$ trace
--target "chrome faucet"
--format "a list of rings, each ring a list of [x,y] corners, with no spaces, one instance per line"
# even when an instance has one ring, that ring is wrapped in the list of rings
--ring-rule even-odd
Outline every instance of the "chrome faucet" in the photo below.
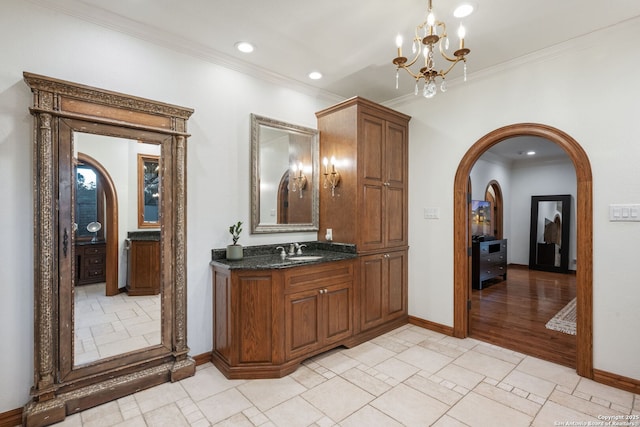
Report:
[[[291,256],[295,255],[296,254],[296,250],[299,248],[299,244],[297,243],[291,243],[289,247],[288,255]]]
[[[277,249],[275,250],[280,250],[280,255],[283,260],[286,256],[287,255],[284,248],[285,247],[279,246],[275,248]]]
[[[302,249],[303,247],[307,247],[307,245],[305,244],[299,244],[298,247],[297,251],[297,255],[301,255],[303,254]]]

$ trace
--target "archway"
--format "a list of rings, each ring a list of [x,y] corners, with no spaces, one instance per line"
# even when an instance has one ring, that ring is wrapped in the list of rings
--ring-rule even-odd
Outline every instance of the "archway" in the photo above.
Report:
[[[508,138],[527,135],[542,137],[562,147],[572,161],[576,172],[577,187],[576,214],[577,251],[576,280],[577,285],[576,294],[577,301],[576,370],[580,376],[593,378],[593,348],[592,344],[593,328],[592,308],[593,304],[592,238],[593,232],[592,205],[592,175],[589,160],[583,149],[572,137],[560,130],[546,125],[531,123],[522,123],[507,126],[497,129],[480,138],[464,155],[458,167],[454,182],[454,319],[453,332],[456,337],[463,338],[468,335],[468,310],[467,305],[470,298],[469,283],[469,238],[467,230],[467,187],[469,175],[474,164],[487,149]]]
[[[78,161],[92,167],[98,175],[102,183],[105,196],[106,216],[106,228],[108,232],[108,237],[106,243],[106,267],[105,290],[106,296],[112,296],[119,293],[118,276],[119,255],[118,246],[118,204],[115,186],[111,177],[102,164],[90,156],[84,153],[78,152]]]

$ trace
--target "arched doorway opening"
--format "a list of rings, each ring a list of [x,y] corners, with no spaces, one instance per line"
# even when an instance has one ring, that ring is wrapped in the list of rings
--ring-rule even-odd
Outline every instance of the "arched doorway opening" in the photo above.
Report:
[[[577,287],[576,292],[577,301],[576,370],[579,375],[589,378],[593,378],[593,349],[592,345],[593,327],[592,309],[593,305],[592,237],[593,233],[592,214],[592,176],[590,164],[587,155],[579,144],[565,132],[546,125],[531,123],[521,123],[507,126],[497,129],[480,138],[464,155],[457,169],[454,182],[454,321],[453,330],[454,336],[461,338],[468,336],[468,302],[470,298],[469,274],[470,256],[468,249],[470,245],[470,237],[468,230],[467,190],[469,177],[472,167],[484,152],[494,145],[508,138],[520,136],[539,136],[559,145],[567,153],[574,165],[577,183],[576,212],[577,255],[576,278]]]
[[[119,294],[118,275],[119,256],[118,245],[118,208],[117,195],[114,183],[111,177],[104,166],[94,158],[84,153],[78,152],[78,161],[93,168],[101,181],[105,199],[105,209],[107,237],[106,242],[106,264],[105,291],[107,297]]]

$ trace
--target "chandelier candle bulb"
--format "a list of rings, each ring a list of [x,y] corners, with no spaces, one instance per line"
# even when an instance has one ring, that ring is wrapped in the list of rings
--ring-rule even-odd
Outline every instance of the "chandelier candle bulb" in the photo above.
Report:
[[[396,37],[397,55],[399,57],[403,56],[402,55],[402,49],[403,39],[401,35],[399,33]]]
[[[464,47],[464,39],[466,35],[466,31],[461,22],[460,25],[458,29],[458,36],[460,40],[460,49],[463,49]]]

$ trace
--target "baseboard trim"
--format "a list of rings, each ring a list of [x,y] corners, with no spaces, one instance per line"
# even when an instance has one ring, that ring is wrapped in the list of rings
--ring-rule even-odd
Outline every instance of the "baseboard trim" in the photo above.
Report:
[[[453,336],[453,327],[451,327],[430,321],[412,316],[409,316],[408,320],[410,324],[414,325],[430,330],[444,334],[444,335]]]
[[[212,358],[211,357],[211,352],[206,352],[208,353],[205,353],[193,356],[192,357],[195,361],[196,362],[196,366],[199,366],[209,362],[211,362]]]
[[[18,409],[11,410],[0,414],[0,427],[11,427],[20,426],[22,423],[22,416],[23,408],[16,408]]]
[[[596,369],[593,369],[593,380],[600,383],[637,394],[640,394],[640,380],[622,376],[620,375]]]

